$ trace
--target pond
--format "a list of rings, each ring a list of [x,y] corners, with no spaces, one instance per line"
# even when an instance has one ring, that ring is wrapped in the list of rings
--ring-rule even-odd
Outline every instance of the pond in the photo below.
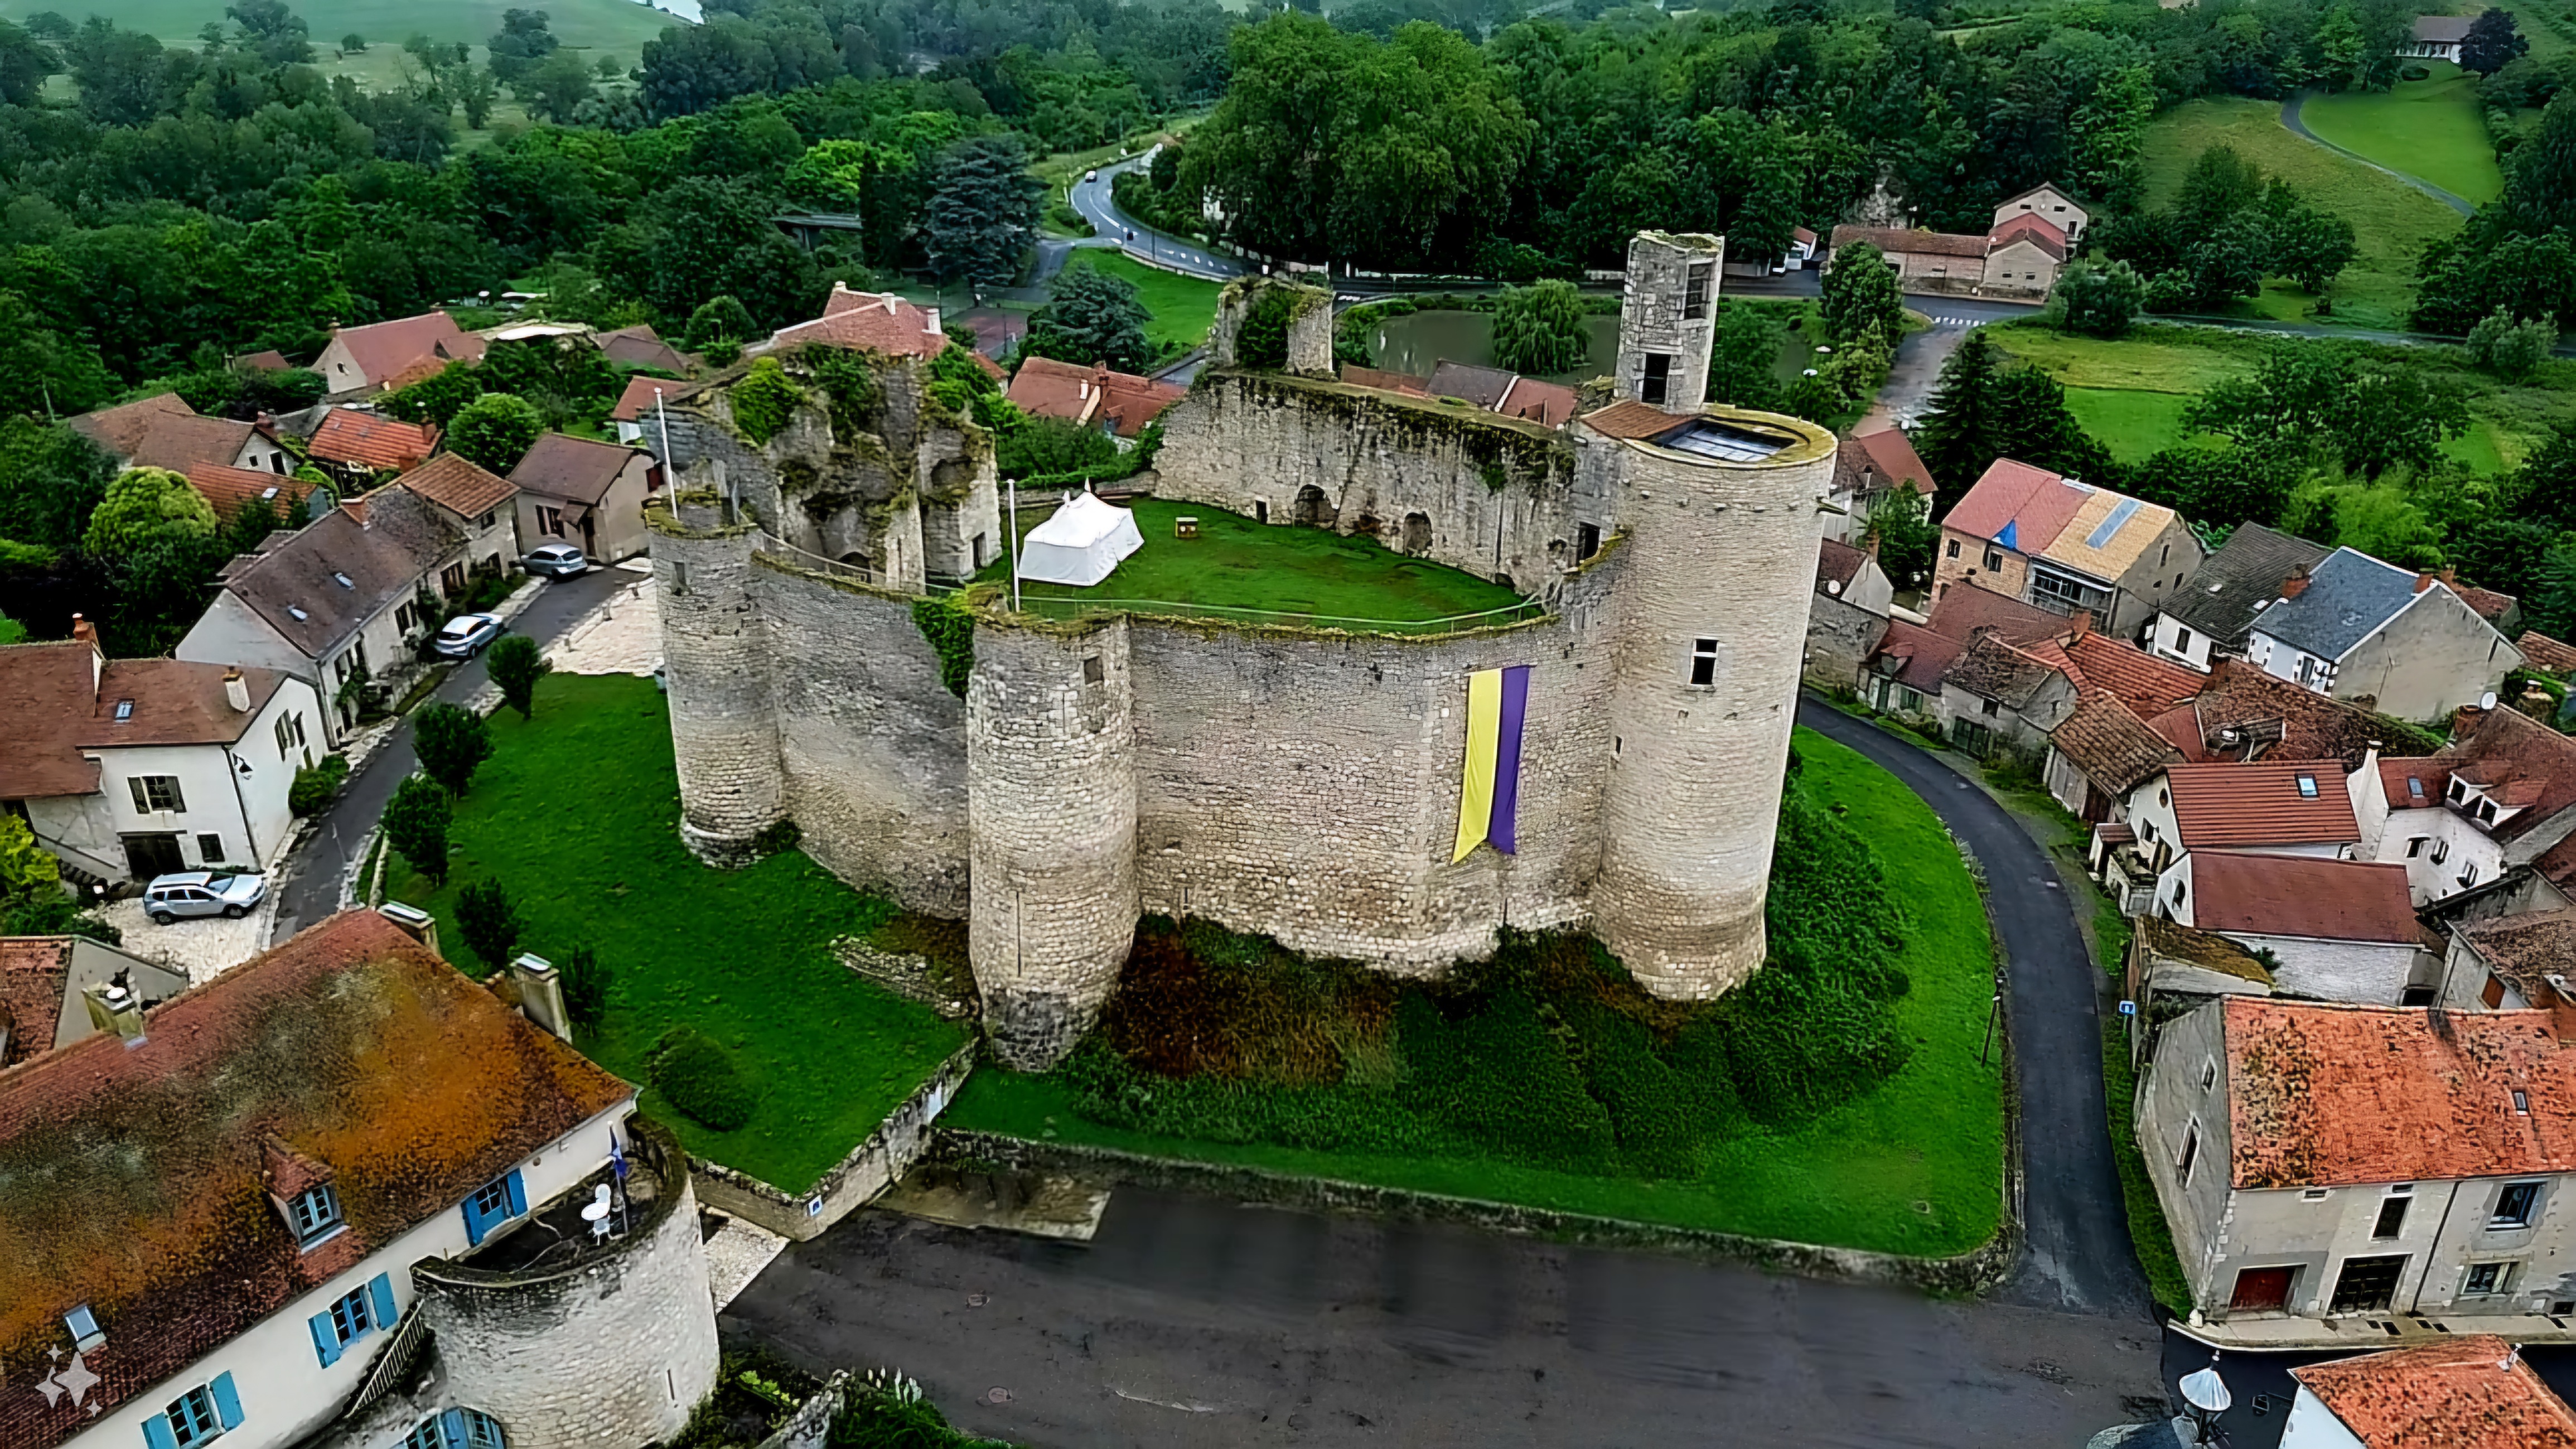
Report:
[[[1443,360],[1478,366],[1494,367],[1491,314],[1481,312],[1426,310],[1384,320],[1376,331],[1373,366],[1424,378]],[[1616,362],[1618,320],[1615,315],[1586,316],[1592,346],[1585,365],[1570,372],[1546,375],[1542,380],[1571,384],[1610,374]]]

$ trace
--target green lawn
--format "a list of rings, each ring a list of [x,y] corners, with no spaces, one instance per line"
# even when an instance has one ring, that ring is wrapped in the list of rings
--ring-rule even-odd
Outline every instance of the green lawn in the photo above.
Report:
[[[2226,144],[2270,175],[2287,179],[2308,200],[2354,224],[2359,255],[2334,286],[2334,322],[2377,328],[2401,325],[2411,304],[2416,263],[2426,242],[2456,233],[2464,220],[2447,206],[2393,178],[2294,135],[2279,125],[2277,102],[2230,98],[2194,100],[2165,112],[2150,125],[2142,155],[2150,205],[2170,207],[2190,166],[2208,146]],[[2314,300],[2283,284],[2274,283],[2260,303],[2245,306],[2248,315],[2302,316]]]
[[[2088,434],[2101,441],[2119,461],[2133,464],[2190,436],[2182,423],[2182,412],[2191,400],[2190,395],[2156,391],[2068,388],[2067,406]]]
[[[1151,316],[1147,328],[1148,339],[1158,350],[1177,343],[1177,350],[1193,349],[1206,339],[1216,311],[1221,285],[1164,271],[1136,261],[1113,249],[1081,248],[1067,259],[1066,267],[1087,267],[1129,280],[1138,287],[1141,301]]]
[[[1866,833],[1886,873],[1889,896],[1905,903],[1913,924],[1900,961],[1912,983],[1898,1007],[1900,1024],[1918,1043],[1907,1065],[1875,1089],[1820,1118],[1783,1133],[1753,1130],[1714,1145],[1695,1176],[1671,1180],[1612,1178],[1536,1169],[1467,1156],[1378,1156],[1182,1139],[1100,1126],[1076,1116],[1072,1092],[1051,1079],[987,1070],[973,1077],[942,1120],[951,1127],[1101,1146],[1639,1221],[1927,1256],[1958,1254],[1989,1240],[1999,1224],[2002,1130],[1997,1065],[1978,1061],[1994,983],[1990,936],[1980,897],[1939,819],[1896,779],[1840,745],[1801,729],[1796,736],[1807,788]]]
[[[549,957],[586,944],[617,974],[607,1021],[581,1048],[620,1077],[642,1083],[646,1050],[670,1026],[687,1022],[726,1045],[763,1093],[754,1119],[734,1132],[716,1132],[679,1115],[647,1087],[642,1102],[695,1153],[791,1192],[802,1191],[868,1134],[965,1040],[964,1029],[856,977],[826,949],[831,938],[882,926],[894,909],[844,886],[799,852],[784,852],[743,871],[713,871],[690,856],[677,837],[678,793],[665,701],[649,679],[552,675],[542,682],[530,723],[504,708],[490,722],[496,748],[457,807],[449,885],[435,889],[397,857],[388,868],[388,896],[432,911],[448,958],[479,972],[456,919],[456,890],[465,884],[498,879],[525,923],[519,948]]]
[[[2447,63],[2436,63],[2432,79],[2400,83],[2386,93],[2358,92],[2312,98],[2302,109],[2303,121],[2316,135],[2392,169],[2421,179],[2474,203],[2484,204],[2502,194],[2502,176],[2483,124],[2473,78]]]
[[[501,29],[502,14],[510,8],[541,8],[549,17],[549,29],[564,46],[590,59],[611,54],[630,66],[638,60],[642,44],[666,28],[688,22],[629,0],[547,0],[541,5],[522,5],[516,0],[449,0],[433,6],[390,0],[299,0],[291,7],[306,20],[319,62],[327,72],[347,68],[354,77],[390,76],[392,59],[408,36],[421,33],[436,41],[470,43],[481,61],[483,44]],[[193,47],[200,29],[209,22],[227,24],[224,0],[118,0],[111,6],[64,4],[57,0],[0,0],[0,18],[16,21],[52,9],[78,20],[92,13],[106,14],[121,27],[147,32],[172,45]],[[335,55],[341,37],[354,32],[369,42],[369,52],[343,62]]]
[[[1149,613],[1200,613],[1252,623],[1311,623],[1369,632],[1417,632],[1428,622],[1510,608],[1523,602],[1515,591],[1434,562],[1396,553],[1370,539],[1343,536],[1322,528],[1262,524],[1211,506],[1140,497],[1131,504],[1144,546],[1093,588],[1046,584],[1023,584],[1024,605],[1032,612],[1069,618],[1094,609],[1128,609]],[[1467,621],[1459,627],[1506,622],[1538,612],[1534,603],[1520,612]],[[1182,515],[1199,519],[1196,539],[1176,538],[1174,520]],[[1024,506],[1019,513],[1023,536],[1046,516],[1040,509]],[[979,578],[1007,585],[1008,558],[991,565]],[[1283,498],[1272,505],[1283,512],[1291,503]]]

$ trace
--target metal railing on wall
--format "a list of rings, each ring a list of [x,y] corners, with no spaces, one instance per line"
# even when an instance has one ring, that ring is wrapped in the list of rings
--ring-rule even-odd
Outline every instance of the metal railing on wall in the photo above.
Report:
[[[785,558],[803,568],[876,586],[883,586],[880,576],[873,568],[818,554],[789,543],[761,528],[753,534],[755,550]]]

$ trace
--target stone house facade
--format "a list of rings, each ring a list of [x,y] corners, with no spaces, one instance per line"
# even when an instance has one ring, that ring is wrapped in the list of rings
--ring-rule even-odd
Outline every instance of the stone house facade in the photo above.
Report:
[[[2576,1105],[2576,1061],[2563,1012],[2503,1012],[2463,1015],[2229,995],[2163,1026],[2141,1083],[2134,1113],[2137,1136],[2192,1293],[2194,1325],[2290,1318],[2342,1320],[2348,1333],[2395,1315],[2430,1315],[2450,1326],[2575,1310],[2576,1164],[2567,1116]]]
[[[2522,653],[2452,587],[2435,575],[2397,568],[2345,547],[2321,561],[2303,581],[2297,580],[2249,626],[2245,650],[2249,662],[2280,679],[2408,721],[2438,720],[2460,705],[2475,703],[2525,662]]]
[[[2139,638],[2165,601],[2202,562],[2206,550],[2175,511],[2006,459],[1995,462],[1944,518],[1933,583],[1935,599],[1966,580],[2060,614],[2088,611],[2102,630],[2120,638]]]

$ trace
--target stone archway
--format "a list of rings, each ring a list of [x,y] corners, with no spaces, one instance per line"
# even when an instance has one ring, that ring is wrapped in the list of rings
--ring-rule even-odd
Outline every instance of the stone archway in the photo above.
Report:
[[[1295,500],[1294,521],[1301,526],[1332,528],[1337,520],[1337,510],[1320,487],[1310,484],[1301,488]]]
[[[1408,555],[1421,556],[1429,552],[1432,542],[1431,522],[1425,513],[1415,512],[1405,516],[1402,538],[1402,552]]]

